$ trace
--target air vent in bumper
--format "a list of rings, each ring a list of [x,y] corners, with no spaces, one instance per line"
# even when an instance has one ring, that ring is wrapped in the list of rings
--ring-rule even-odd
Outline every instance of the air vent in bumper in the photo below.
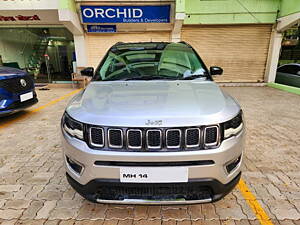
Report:
[[[82,172],[84,168],[80,163],[76,161],[71,159],[67,156],[65,156],[66,158],[66,162],[71,169],[78,175],[80,175]]]
[[[96,195],[98,199],[114,200],[135,199],[159,200],[174,199],[196,200],[207,199],[211,199],[212,197],[211,190],[201,184],[197,183],[185,183],[163,184],[156,184],[148,183],[144,184],[140,183],[102,183],[98,190]]]

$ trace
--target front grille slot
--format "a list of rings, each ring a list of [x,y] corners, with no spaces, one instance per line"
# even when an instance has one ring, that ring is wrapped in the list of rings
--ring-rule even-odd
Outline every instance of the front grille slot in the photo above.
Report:
[[[109,129],[108,132],[108,141],[109,147],[114,148],[122,148],[123,146],[123,131],[120,129]]]
[[[14,78],[2,80],[0,80],[0,88],[3,88],[9,92],[13,93],[17,93],[32,89],[34,88],[34,82],[31,77],[27,75],[28,76],[25,76]],[[26,84],[27,85],[23,86],[22,87],[20,79],[21,81],[21,79],[25,80]]]
[[[158,200],[175,199],[195,200],[208,199],[212,197],[212,193],[211,189],[206,186],[200,183],[181,183],[163,184],[159,183],[155,184],[147,183],[148,184],[136,183],[115,183],[103,182],[98,185],[97,197],[98,199],[113,200],[136,199]]]
[[[167,129],[166,136],[166,144],[167,148],[180,148],[181,142],[181,130],[179,129],[169,129],[168,131]]]
[[[195,166],[212,165],[216,163],[212,160],[199,160],[197,161],[187,161],[167,162],[132,162],[112,161],[95,161],[95,163],[94,164],[98,166],[111,166],[130,167],[163,167],[182,166]]]
[[[98,147],[103,147],[104,145],[104,132],[103,128],[93,127],[91,127],[90,130],[90,141],[91,145]]]
[[[205,146],[214,146],[218,144],[218,136],[219,138],[218,126],[210,126],[205,128],[204,133]]]
[[[128,148],[134,149],[138,149],[142,148],[142,131],[138,129],[129,129],[127,132],[127,142]]]
[[[187,148],[198,147],[200,144],[200,129],[198,128],[188,128],[190,129],[186,129],[185,138],[186,142],[186,146]]]
[[[147,148],[152,149],[160,149],[162,144],[162,142],[161,138],[162,134],[161,130],[147,130],[146,135],[147,144]]]

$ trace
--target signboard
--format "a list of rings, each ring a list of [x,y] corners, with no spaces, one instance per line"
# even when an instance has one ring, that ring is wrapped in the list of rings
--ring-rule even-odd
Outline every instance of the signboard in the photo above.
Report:
[[[38,25],[40,24],[44,26],[44,25],[53,24],[60,24],[61,22],[59,21],[58,12],[57,10],[4,10],[0,7],[0,27],[2,24],[9,25]],[[10,1],[6,1],[6,3],[12,2]]]
[[[0,15],[0,21],[27,21],[40,20],[39,16],[38,15],[26,16],[21,15],[13,16],[4,16]]]
[[[92,33],[115,33],[116,31],[116,25],[87,25],[87,32]]]
[[[170,5],[148,6],[87,6],[83,5],[85,6],[81,6],[81,11],[82,19],[83,23],[170,23]]]

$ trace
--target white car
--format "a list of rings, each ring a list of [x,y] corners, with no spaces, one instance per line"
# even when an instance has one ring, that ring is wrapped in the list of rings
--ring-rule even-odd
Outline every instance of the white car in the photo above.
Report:
[[[83,70],[81,74],[94,77],[86,89],[73,98],[67,107],[62,119],[62,135],[64,158],[68,181],[77,192],[93,202],[127,204],[176,204],[203,203],[219,200],[233,189],[240,179],[245,128],[241,108],[233,98],[221,90],[212,80],[212,75],[222,74],[222,68],[212,66],[209,71],[193,48],[185,43],[118,43],[111,48],[96,70],[90,67]]]

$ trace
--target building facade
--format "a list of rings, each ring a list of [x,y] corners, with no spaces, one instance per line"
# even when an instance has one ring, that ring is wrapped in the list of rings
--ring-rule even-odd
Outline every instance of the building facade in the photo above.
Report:
[[[73,0],[67,0],[61,1],[55,0],[51,1],[47,0],[5,0],[0,2],[0,54],[4,65],[25,69],[33,75],[37,82],[51,82],[55,80],[70,80],[73,68],[73,63],[76,59],[74,40],[74,35],[83,35],[84,32]]]
[[[74,50],[73,65],[78,69],[89,66],[96,67],[109,47],[118,42],[167,41],[185,41],[192,45],[200,54],[207,66],[220,65],[224,70],[224,75],[216,79],[221,82],[270,82],[274,81],[281,45],[283,32],[290,27],[298,23],[300,19],[300,0],[164,0],[145,0],[141,1],[129,0],[116,0],[112,1],[100,0],[57,0],[53,1],[39,0],[7,0],[0,3],[6,7],[0,7],[0,16],[5,17],[20,15],[15,9],[17,5],[19,10],[23,10],[21,15],[37,15],[40,20],[31,19],[29,24],[16,18],[17,21],[4,21],[0,18],[0,26],[12,27],[19,26],[40,26],[44,27],[59,26],[67,29],[73,37]],[[49,3],[42,10],[38,4],[44,1]],[[47,17],[43,15],[47,8],[52,14]],[[27,11],[23,11],[26,4]]]

